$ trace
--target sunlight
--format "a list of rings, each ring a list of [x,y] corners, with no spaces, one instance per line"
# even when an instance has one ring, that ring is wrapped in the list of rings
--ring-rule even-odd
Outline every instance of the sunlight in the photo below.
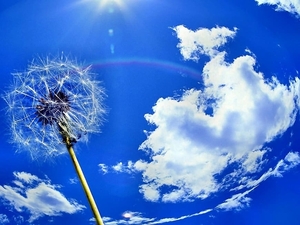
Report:
[[[114,12],[114,8],[116,7],[119,8],[123,8],[125,7],[124,0],[81,0],[77,1],[76,5],[79,4],[83,4],[92,3],[98,5],[95,7],[97,11],[107,10],[107,8],[109,12]]]
[[[122,0],[103,0],[99,2],[103,2],[104,4],[112,2],[114,2],[118,4],[121,4]]]
[[[123,8],[124,4],[124,0],[100,0],[100,8],[107,7],[105,6],[110,6],[114,5],[120,8]]]

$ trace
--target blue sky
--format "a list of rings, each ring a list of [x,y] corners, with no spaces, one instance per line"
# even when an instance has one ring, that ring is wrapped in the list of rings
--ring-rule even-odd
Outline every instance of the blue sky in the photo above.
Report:
[[[86,66],[91,65],[91,69],[106,91],[105,105],[107,110],[100,134],[91,134],[87,143],[76,142],[75,148],[77,156],[106,225],[125,224],[298,224],[300,195],[298,178],[300,158],[298,140],[300,129],[298,110],[300,105],[299,54],[300,4],[294,0],[251,0],[209,1],[107,0],[55,0],[51,1],[23,0],[0,4],[0,42],[1,72],[0,81],[2,96],[11,90],[13,83],[11,73],[25,71],[34,58],[64,54]],[[1,142],[0,147],[0,224],[94,224],[93,216],[68,154],[46,157],[41,151],[33,161],[30,155],[30,148],[17,149],[15,143],[11,143],[10,116],[6,111],[6,102],[2,99],[0,103]]]

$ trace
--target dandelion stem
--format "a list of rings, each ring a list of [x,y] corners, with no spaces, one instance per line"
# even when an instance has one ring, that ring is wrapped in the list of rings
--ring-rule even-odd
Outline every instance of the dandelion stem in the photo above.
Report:
[[[101,118],[105,112],[102,102],[104,91],[97,81],[93,79],[94,74],[90,72],[90,66],[83,68],[76,63],[76,60],[70,60],[63,54],[58,57],[33,60],[25,72],[14,73],[14,84],[10,90],[4,97],[4,99],[8,105],[8,111],[11,115],[11,128],[13,141],[18,145],[20,150],[27,149],[33,158],[37,158],[41,156],[53,157],[67,152],[61,150],[62,142],[66,145],[74,166],[92,210],[97,225],[104,225],[95,202],[75,154],[72,146],[78,141],[85,141],[88,137],[80,138],[88,133],[99,132],[99,127],[102,121]]]
[[[69,138],[66,138],[66,145],[74,166],[83,188],[85,193],[88,200],[96,221],[97,225],[104,225],[98,209],[91,192],[87,182],[81,168],[74,151],[71,143],[70,142]]]

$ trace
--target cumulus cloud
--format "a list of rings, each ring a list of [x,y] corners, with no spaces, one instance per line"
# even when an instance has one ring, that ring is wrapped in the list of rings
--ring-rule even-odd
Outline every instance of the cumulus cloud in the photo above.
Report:
[[[51,184],[50,180],[46,179],[41,179],[36,176],[29,173],[23,172],[14,172],[15,181],[11,182],[15,185],[0,185],[0,196],[5,204],[8,204],[14,207],[15,210],[19,212],[29,212],[30,214],[29,223],[45,215],[50,216],[58,216],[63,213],[67,213],[72,214],[82,210],[86,207],[79,204],[73,200],[68,200],[62,193],[57,190],[60,186]]]
[[[145,119],[155,128],[150,131],[145,131],[147,138],[138,149],[148,152],[149,160],[129,161],[125,163],[120,162],[111,167],[113,171],[130,173],[137,172],[142,174],[143,183],[138,188],[146,200],[156,202],[156,201],[169,202],[192,201],[196,199],[204,199],[217,192],[226,190],[233,195],[214,208],[201,211],[201,212],[176,218],[165,218],[147,223],[156,224],[175,221],[204,214],[216,210],[239,210],[249,205],[251,201],[249,193],[256,189],[260,183],[271,177],[280,177],[287,171],[300,164],[300,153],[290,152],[271,169],[267,153],[272,151],[267,144],[279,137],[290,127],[294,124],[300,103],[300,82],[297,77],[287,84],[283,84],[274,76],[266,80],[263,73],[255,70],[256,60],[255,55],[248,50],[249,55],[244,55],[236,58],[230,63],[225,60],[226,52],[218,49],[226,43],[227,39],[234,36],[236,29],[232,31],[226,28],[221,28],[229,33],[218,31],[220,35],[214,35],[214,28],[210,30],[201,28],[197,31],[191,31],[182,26],[174,28],[180,40],[179,49],[185,60],[197,60],[203,53],[211,58],[204,66],[202,71],[204,88],[187,90],[179,97],[160,98],[153,107],[153,113],[145,115]],[[202,41],[203,36],[195,34],[200,30],[204,30],[213,41]]]
[[[297,101],[299,90],[299,79],[297,78],[286,85],[281,84],[275,77],[267,80],[261,72],[255,70],[256,60],[254,56],[246,55],[238,57],[231,63],[225,61],[226,52],[219,51],[218,48],[225,44],[228,37],[233,37],[235,33],[226,28],[200,29],[196,31],[191,31],[182,26],[174,27],[180,41],[178,47],[185,59],[196,60],[195,55],[208,54],[212,59],[203,67],[203,90],[192,89],[186,90],[180,98],[161,98],[157,101],[152,114],[146,114],[145,118],[150,124],[155,125],[156,129],[147,133],[147,140],[141,144],[140,149],[150,153],[150,161],[139,160],[134,163],[127,164],[120,163],[112,168],[116,171],[125,172],[140,171],[143,176],[143,182],[140,186],[140,191],[147,200],[168,202],[189,201],[196,199],[205,199],[213,193],[225,188],[234,188],[236,177],[246,181],[248,176],[260,171],[267,160],[263,157],[270,149],[264,148],[264,145],[283,133],[294,123],[297,112]],[[168,187],[168,192],[162,192],[164,187]]]
[[[203,76],[205,87],[203,91],[193,89],[187,90],[181,98],[160,98],[153,108],[153,114],[144,115],[147,121],[156,126],[155,130],[147,133],[147,140],[141,145],[140,149],[150,152],[152,156],[150,162],[138,161],[134,166],[143,173],[144,182],[139,189],[146,199],[153,201],[159,200],[172,202],[197,198],[204,199],[225,185],[230,184],[236,175],[245,176],[258,171],[265,162],[263,157],[267,150],[263,148],[264,144],[271,141],[277,136],[281,134],[294,123],[296,114],[296,98],[295,85],[299,80],[292,81],[289,86],[282,85],[275,77],[268,81],[264,79],[263,74],[254,70],[255,60],[252,56],[242,56],[237,58],[230,64],[224,61],[225,52],[220,52],[206,64],[203,70]],[[228,174],[223,183],[216,179],[216,175],[221,174],[229,165],[237,165],[235,173]],[[160,189],[164,186],[171,186],[173,190],[168,193],[160,193]]]
[[[199,28],[198,30],[194,31],[187,29],[184,25],[179,25],[172,29],[175,31],[180,42],[177,46],[179,49],[185,60],[192,60],[196,61],[199,60],[201,54],[207,55],[211,57],[215,56],[219,52],[218,48],[226,43],[229,38],[233,38],[236,34],[237,28],[231,30],[225,27],[216,27],[211,29],[203,28]]]
[[[281,11],[286,11],[293,14],[297,15],[298,18],[300,15],[300,2],[297,0],[254,0],[259,4],[257,5],[265,4],[272,5],[276,6],[276,10]]]

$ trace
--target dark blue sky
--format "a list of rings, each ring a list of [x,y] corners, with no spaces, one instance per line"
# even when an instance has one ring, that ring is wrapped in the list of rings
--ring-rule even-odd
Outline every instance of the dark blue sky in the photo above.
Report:
[[[104,102],[107,112],[100,134],[91,134],[87,143],[76,143],[75,150],[105,224],[249,224],[298,224],[299,192],[299,146],[297,142],[300,130],[298,113],[300,85],[298,78],[300,51],[299,36],[300,10],[296,4],[294,11],[277,10],[285,7],[283,2],[276,5],[264,4],[259,0],[202,1],[114,0],[43,1],[23,0],[0,4],[0,87],[2,97],[14,86],[11,73],[26,71],[34,58],[64,54],[85,66],[90,65],[107,94]],[[6,113],[7,103],[2,99],[0,103],[0,143],[0,224],[61,224],[66,223],[93,224],[91,211],[68,155],[32,160],[27,149],[19,153],[11,138],[11,115]]]

